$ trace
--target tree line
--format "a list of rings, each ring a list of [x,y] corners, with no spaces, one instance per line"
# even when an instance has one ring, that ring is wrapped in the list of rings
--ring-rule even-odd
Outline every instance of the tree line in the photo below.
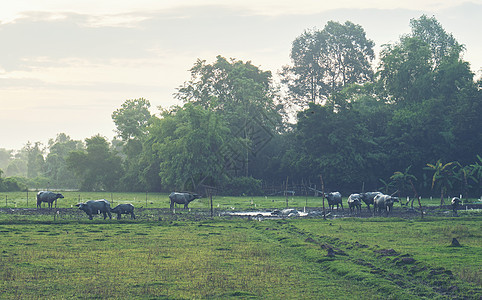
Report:
[[[116,128],[116,136],[111,142],[99,135],[77,142],[62,132],[45,146],[39,143],[29,143],[18,152],[0,149],[0,167],[8,178],[1,179],[19,182],[19,186],[69,188],[88,190],[150,191],[195,190],[208,186],[228,194],[261,194],[262,184],[277,184],[288,179],[315,183],[322,173],[327,189],[348,192],[379,189],[411,195],[434,193],[480,196],[482,189],[482,117],[482,79],[476,80],[468,62],[463,60],[464,47],[433,17],[424,16],[410,20],[411,33],[401,36],[396,43],[383,45],[376,63],[373,41],[367,38],[363,27],[349,21],[342,23],[329,21],[322,30],[308,29],[293,41],[290,56],[291,62],[279,71],[280,82],[275,82],[271,72],[262,70],[251,62],[217,56],[212,64],[200,59],[190,68],[191,78],[178,88],[174,96],[182,105],[166,108],[159,107],[159,113],[151,114],[149,101],[143,98],[126,100],[111,116]]]

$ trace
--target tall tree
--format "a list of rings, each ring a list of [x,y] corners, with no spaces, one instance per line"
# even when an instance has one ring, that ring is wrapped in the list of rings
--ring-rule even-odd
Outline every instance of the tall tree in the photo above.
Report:
[[[370,62],[374,59],[373,41],[367,39],[364,29],[360,26],[348,21],[343,24],[330,20],[321,31],[316,30],[306,31],[294,41],[290,55],[293,65],[284,67],[282,73],[282,82],[288,86],[290,100],[303,107],[309,102],[322,104],[332,95],[349,84],[366,82],[372,79],[373,73]]]
[[[131,139],[138,138],[142,137],[145,133],[146,128],[151,115],[149,111],[150,106],[150,102],[142,97],[138,99],[126,100],[121,107],[112,113],[112,118],[116,126],[116,131],[119,137],[121,137],[123,141],[127,141]]]
[[[282,106],[277,103],[277,91],[272,83],[271,72],[263,71],[251,63],[233,59],[229,60],[217,55],[216,61],[210,65],[203,60],[198,60],[191,70],[192,79],[179,88],[175,96],[185,103],[191,103],[218,113],[224,120],[234,136],[243,144],[234,146],[242,152],[232,154],[241,161],[233,167],[233,174],[250,176],[249,165],[256,165],[257,155],[269,142],[282,125]]]
[[[73,172],[70,171],[67,166],[66,160],[70,152],[83,149],[83,143],[80,141],[72,140],[69,136],[64,133],[59,133],[55,139],[50,139],[48,143],[48,153],[45,160],[45,175],[50,181],[53,186],[59,188],[78,188],[79,184],[78,179]]]
[[[121,185],[125,190],[138,191],[144,191],[148,189],[141,181],[141,170],[140,161],[143,148],[142,144],[146,136],[148,124],[151,117],[150,110],[150,102],[142,97],[138,99],[126,100],[121,107],[112,113],[112,118],[116,126],[117,137],[121,137],[121,141],[115,140],[118,151],[124,154],[124,159],[123,163],[125,171],[121,179]]]
[[[103,190],[112,191],[117,189],[122,172],[121,162],[120,158],[110,151],[108,142],[105,138],[99,135],[97,135],[86,139],[86,150],[78,150],[70,152],[67,158],[68,167],[81,179],[81,189],[88,191],[99,191]]]
[[[444,205],[444,197],[448,189],[452,187],[453,183],[456,178],[455,169],[454,171],[455,162],[442,163],[440,159],[434,164],[427,164],[428,169],[433,172],[432,181],[432,190],[437,183],[440,188],[441,198],[440,206]]]
[[[422,15],[419,19],[410,19],[411,32],[411,36],[419,39],[428,45],[431,51],[431,57],[432,65],[434,69],[438,67],[446,57],[454,57],[459,58],[461,52],[464,50],[465,46],[458,43],[452,34],[446,32],[445,30],[435,17],[427,17],[426,15]]]
[[[161,119],[155,118],[149,128],[149,135],[148,140],[155,154],[159,159],[160,163],[159,170],[160,180],[164,189],[184,190],[188,189],[195,190],[202,184],[216,185],[220,184],[225,176],[225,154],[233,139],[225,121],[216,113],[200,106],[187,103],[182,108],[178,107],[170,111],[164,111]]]
[[[381,52],[380,65],[377,74],[377,81],[381,86],[381,91],[384,95],[387,102],[401,104],[419,102],[432,96],[433,86],[433,75],[431,67],[431,55],[429,46],[419,38],[405,37],[397,44],[393,45],[385,45]]]
[[[33,178],[38,176],[43,175],[45,160],[44,162],[44,157],[45,149],[42,148],[42,144],[40,142],[36,142],[32,145],[29,141],[24,148],[27,153],[27,157],[28,161],[27,166],[28,167],[27,172],[27,178]]]

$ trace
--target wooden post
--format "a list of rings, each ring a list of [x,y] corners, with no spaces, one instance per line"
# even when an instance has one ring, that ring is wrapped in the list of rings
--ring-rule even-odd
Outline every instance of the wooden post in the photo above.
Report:
[[[421,213],[421,218],[423,218],[423,211],[421,203],[421,198],[418,194],[412,181],[413,180],[409,180],[409,182],[411,186],[414,193],[414,195],[418,200],[419,205]],[[411,203],[411,208],[413,208],[413,199]]]
[[[6,195],[5,198],[6,207],[7,207],[8,201],[8,195]]]
[[[287,191],[288,187],[288,175],[287,177],[285,189],[286,203],[286,208],[288,208],[288,195]]]
[[[419,195],[418,200],[418,201],[421,213],[421,218],[423,218],[423,211],[421,203],[421,198]]]
[[[28,188],[27,191],[27,209],[28,207],[28,199],[29,197],[28,192]]]
[[[148,197],[148,193],[146,190],[146,207],[147,209]]]
[[[323,219],[326,220],[325,202],[325,201],[324,184],[323,179],[321,174],[319,174],[322,188],[322,197],[323,201],[322,199],[323,205]]]
[[[212,191],[209,191],[210,203],[210,209],[211,219],[213,216],[213,202],[212,195]]]

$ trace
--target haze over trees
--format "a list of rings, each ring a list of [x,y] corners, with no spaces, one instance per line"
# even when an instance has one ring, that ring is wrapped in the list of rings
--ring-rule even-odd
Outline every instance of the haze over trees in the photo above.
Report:
[[[468,194],[473,197],[481,194],[482,105],[481,80],[476,81],[468,63],[462,59],[464,48],[434,17],[423,16],[410,21],[411,32],[392,44],[382,45],[378,63],[374,64],[374,45],[361,26],[348,21],[344,23],[329,21],[322,30],[307,30],[293,41],[289,64],[280,71],[281,85],[276,86],[271,71],[262,70],[251,62],[217,56],[212,64],[203,59],[195,62],[191,70],[191,79],[180,86],[175,95],[182,105],[160,109],[158,114],[150,114],[150,102],[142,98],[128,100],[111,115],[118,135],[111,143],[101,135],[75,142],[62,132],[45,147],[39,143],[29,143],[17,152],[0,148],[0,167],[3,171],[2,181],[15,179],[25,187],[79,188],[86,190],[154,191],[195,190],[205,185],[217,187],[226,193],[243,194],[260,194],[262,185],[280,184],[288,178],[292,181],[317,182],[322,173],[327,189],[346,193],[384,188],[392,192],[398,190],[405,195],[424,194]],[[451,171],[441,173],[441,166]]]

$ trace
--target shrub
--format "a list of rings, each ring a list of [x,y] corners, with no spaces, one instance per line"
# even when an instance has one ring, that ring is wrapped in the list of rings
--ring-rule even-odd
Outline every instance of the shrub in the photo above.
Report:
[[[222,194],[232,196],[240,196],[244,195],[248,196],[261,195],[262,193],[261,187],[262,185],[262,181],[258,179],[251,177],[233,177],[235,178],[230,178],[226,181],[222,187],[221,192]]]

